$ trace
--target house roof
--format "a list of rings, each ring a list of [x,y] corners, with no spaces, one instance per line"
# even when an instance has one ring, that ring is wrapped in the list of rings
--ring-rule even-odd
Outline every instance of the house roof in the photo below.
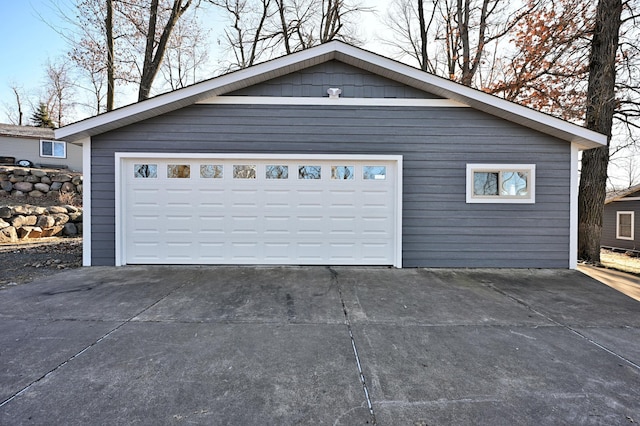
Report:
[[[640,191],[640,184],[638,185],[632,186],[628,188],[623,190],[615,191],[608,193],[605,202],[606,205],[612,202],[617,201],[635,193]]]
[[[0,123],[0,136],[16,137],[23,138],[46,139],[54,139],[54,130],[49,128],[36,127],[32,126],[22,126],[7,124]]]
[[[507,120],[576,144],[583,149],[590,149],[607,144],[606,136],[582,127],[486,93],[434,75],[368,51],[337,41],[333,41],[309,49],[288,55],[204,81],[178,90],[161,95],[59,128],[55,132],[56,138],[72,142],[109,131],[194,104],[199,102],[285,75],[332,60],[337,60],[410,86],[457,102]]]

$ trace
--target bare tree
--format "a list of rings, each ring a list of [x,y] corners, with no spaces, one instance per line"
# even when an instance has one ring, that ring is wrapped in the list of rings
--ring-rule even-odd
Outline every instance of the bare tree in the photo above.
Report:
[[[372,10],[354,1],[343,0],[208,0],[213,4],[221,8],[227,13],[230,24],[225,33],[224,42],[233,58],[230,62],[229,69],[243,68],[280,54],[288,54],[336,39],[354,43],[359,43],[354,19],[358,13]]]
[[[15,100],[15,105],[13,105],[9,102],[3,102],[8,119],[11,124],[19,125],[23,125],[24,121],[24,116],[23,105],[25,97],[23,88],[16,82],[12,82],[8,85],[13,93]]]
[[[65,59],[61,59],[55,62],[48,61],[46,69],[46,74],[45,89],[47,102],[46,103],[50,116],[57,128],[67,124],[66,118],[73,113],[74,103],[72,100],[74,91],[75,90],[73,80],[70,74],[70,63]]]
[[[208,60],[208,51],[205,40],[208,35],[209,31],[203,30],[197,22],[197,16],[193,14],[180,21],[175,25],[173,37],[170,40],[167,47],[164,61],[160,71],[172,90],[178,89],[197,82],[200,75],[199,71]]]
[[[491,68],[493,62],[486,64],[491,45],[495,49],[498,43],[510,34],[515,25],[532,10],[530,5],[515,5],[507,0],[396,0],[386,19],[387,26],[391,28],[394,39],[387,42],[398,50],[401,55],[408,55],[414,58],[422,69],[440,75],[469,86],[484,87],[483,81],[478,81],[478,73],[482,67]]]
[[[173,0],[169,15],[163,23],[159,12],[159,0],[151,0],[149,12],[143,63],[139,86],[138,97],[139,101],[147,99],[150,95],[151,87],[160,68],[166,49],[169,39],[176,24],[180,18],[189,8],[193,4],[193,0]]]

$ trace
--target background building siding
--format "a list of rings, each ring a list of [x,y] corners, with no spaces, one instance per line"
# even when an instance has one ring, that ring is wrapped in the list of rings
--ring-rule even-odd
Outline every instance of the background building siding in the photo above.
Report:
[[[570,144],[470,108],[278,106],[270,105],[196,105],[94,137],[92,145],[92,209],[92,265],[113,265],[115,255],[114,152],[366,154],[400,154],[404,156],[403,231],[403,267],[534,267],[567,268],[569,264],[569,238]],[[466,163],[536,163],[536,204],[466,204]]]
[[[604,210],[602,236],[600,246],[633,250],[640,250],[640,246],[637,242],[640,238],[640,201],[615,201],[605,205]],[[633,211],[637,213],[634,216],[634,236],[635,240],[616,239],[617,211]],[[634,197],[638,194],[630,194],[629,197]]]

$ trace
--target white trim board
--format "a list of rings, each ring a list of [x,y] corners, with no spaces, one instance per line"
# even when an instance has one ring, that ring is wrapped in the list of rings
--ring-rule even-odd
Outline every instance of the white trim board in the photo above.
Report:
[[[287,97],[233,96],[217,96],[201,101],[196,104],[225,105],[229,104],[252,105],[309,105],[332,106],[382,106],[391,107],[395,106],[404,107],[443,107],[468,108],[468,106],[459,102],[446,99],[411,99],[389,98],[340,98],[334,99],[327,97]]]
[[[578,204],[579,182],[579,146],[572,144],[571,147],[570,183],[570,218],[569,241],[569,269],[577,269],[578,247]]]
[[[181,153],[131,153],[115,152],[115,262],[116,266],[126,265],[124,217],[123,195],[125,191],[122,169],[125,160],[140,159],[197,159],[243,160],[247,159],[260,160],[300,160],[323,161],[331,160],[354,161],[384,161],[396,163],[395,206],[394,243],[394,267],[402,269],[402,250],[403,246],[402,235],[402,221],[403,183],[402,179],[403,167],[403,157],[399,155],[362,155],[346,154],[342,155],[336,154],[249,154]]]
[[[91,241],[92,235],[92,215],[91,192],[92,185],[91,178],[92,173],[91,166],[91,138],[88,138],[81,140],[82,145],[83,167],[83,192],[82,196],[83,200],[83,216],[82,220],[83,226],[83,251],[82,262],[83,266],[91,266],[91,255],[92,245]]]

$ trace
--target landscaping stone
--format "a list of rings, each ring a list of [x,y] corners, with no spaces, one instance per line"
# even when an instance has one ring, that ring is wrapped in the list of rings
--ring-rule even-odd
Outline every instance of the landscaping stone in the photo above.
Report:
[[[76,187],[73,183],[69,182],[64,182],[62,185],[62,187],[60,189],[61,192],[67,193],[71,193],[76,191]]]
[[[41,178],[46,176],[47,174],[45,171],[37,169],[32,169],[30,173],[35,176]]]
[[[13,185],[10,181],[6,180],[8,181],[1,181],[0,184],[0,188],[5,191],[9,192],[12,191],[13,187]]]
[[[17,182],[13,184],[14,188],[19,191],[25,192],[29,192],[33,190],[33,183],[29,182],[23,182],[25,181],[21,182]]]
[[[62,182],[55,182],[55,181],[51,184],[50,189],[52,191],[59,191],[62,186]]]
[[[61,174],[56,174],[51,177],[52,181],[55,182],[69,182],[72,180],[72,176],[68,174],[64,173],[59,173]]]
[[[69,220],[69,216],[66,214],[59,213],[55,213],[51,215],[52,219],[53,217],[55,222],[54,226],[64,226]]]
[[[42,192],[38,190],[34,190],[30,192],[29,191],[28,195],[35,198],[39,198],[44,196],[45,194]]]
[[[43,228],[50,228],[54,226],[55,224],[55,219],[50,216],[46,216],[42,215],[44,216],[39,216],[37,222],[36,221],[36,226]]]
[[[18,236],[15,228],[11,226],[0,229],[0,243],[13,243],[18,241]]]
[[[68,212],[66,208],[61,206],[52,206],[47,209],[50,215],[51,214],[60,213],[65,214]]]
[[[21,168],[17,168],[12,171],[12,172],[14,175],[15,176],[27,176],[29,175],[29,171],[25,169]]]
[[[6,206],[2,206],[1,208],[0,206],[0,218],[4,219],[9,218],[11,218],[13,215],[13,209],[10,207]]]
[[[0,229],[3,229],[9,226],[11,225],[2,219],[0,219]]]
[[[64,226],[63,231],[63,235],[68,236],[74,236],[78,234],[77,226],[73,223],[66,223]]]
[[[36,190],[43,192],[41,193],[45,193],[49,192],[51,186],[45,183],[40,182],[33,185]]]

